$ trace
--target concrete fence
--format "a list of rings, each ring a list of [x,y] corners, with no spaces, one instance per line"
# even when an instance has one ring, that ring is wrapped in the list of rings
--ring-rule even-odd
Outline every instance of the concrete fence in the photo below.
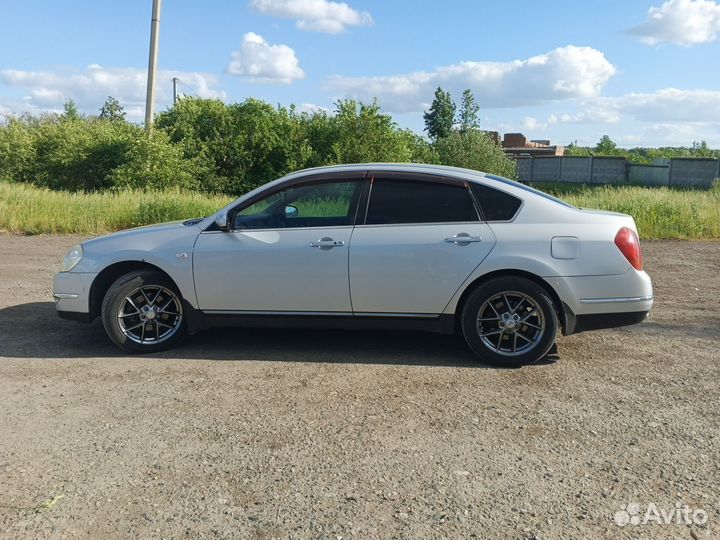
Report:
[[[597,184],[634,184],[656,186],[710,187],[715,180],[720,179],[720,159],[686,158],[660,159],[651,165],[641,165],[628,162],[625,158],[617,157],[553,156],[539,156],[537,157],[519,157],[517,161],[518,177],[522,182],[559,182]]]

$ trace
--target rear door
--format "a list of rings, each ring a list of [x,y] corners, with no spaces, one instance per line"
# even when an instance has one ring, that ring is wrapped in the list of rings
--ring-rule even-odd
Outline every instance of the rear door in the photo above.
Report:
[[[349,273],[353,311],[357,314],[440,314],[463,282],[487,256],[495,244],[495,237],[490,228],[480,219],[467,183],[461,180],[417,175],[379,175],[372,178],[365,219],[356,226],[351,240]]]

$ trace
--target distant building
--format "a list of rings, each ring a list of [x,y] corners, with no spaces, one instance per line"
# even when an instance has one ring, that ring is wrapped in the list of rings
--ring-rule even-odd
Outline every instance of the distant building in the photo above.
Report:
[[[564,155],[564,146],[550,145],[550,140],[529,140],[521,133],[506,133],[503,138],[502,145],[504,152],[512,157],[527,156],[560,156]]]

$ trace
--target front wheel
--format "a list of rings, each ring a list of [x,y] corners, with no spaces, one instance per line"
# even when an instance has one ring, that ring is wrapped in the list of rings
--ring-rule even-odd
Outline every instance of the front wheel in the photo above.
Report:
[[[516,366],[534,362],[545,356],[555,342],[558,325],[557,316],[552,302],[544,289],[532,281],[521,277],[503,277],[493,279],[478,286],[470,295],[464,305],[461,315],[461,328],[466,341],[475,354],[483,361],[497,365]]]
[[[101,316],[106,333],[119,348],[132,353],[154,352],[170,348],[178,344],[185,335],[185,322],[181,296],[169,278],[160,272],[142,270],[131,272],[117,279],[108,290],[103,300]]]

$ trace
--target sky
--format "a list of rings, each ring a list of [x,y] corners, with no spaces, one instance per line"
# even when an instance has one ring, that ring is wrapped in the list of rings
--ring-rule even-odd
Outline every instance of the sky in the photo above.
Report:
[[[449,90],[458,103],[463,89],[471,88],[479,105],[481,129],[523,133],[531,139],[549,139],[555,144],[593,145],[606,133],[622,147],[687,145],[704,140],[712,147],[720,147],[720,3],[713,0],[597,0],[572,1],[406,0],[162,0],[156,111],[172,105],[172,77],[178,77],[182,94],[239,102],[251,97],[286,106],[293,104],[303,111],[332,110],[337,99],[354,98],[370,103],[373,99],[403,127],[423,132],[423,111],[428,108],[437,86]],[[61,110],[64,100],[73,99],[83,113],[96,114],[109,94],[119,99],[132,122],[143,120],[152,0],[0,0],[0,114],[38,113]]]

